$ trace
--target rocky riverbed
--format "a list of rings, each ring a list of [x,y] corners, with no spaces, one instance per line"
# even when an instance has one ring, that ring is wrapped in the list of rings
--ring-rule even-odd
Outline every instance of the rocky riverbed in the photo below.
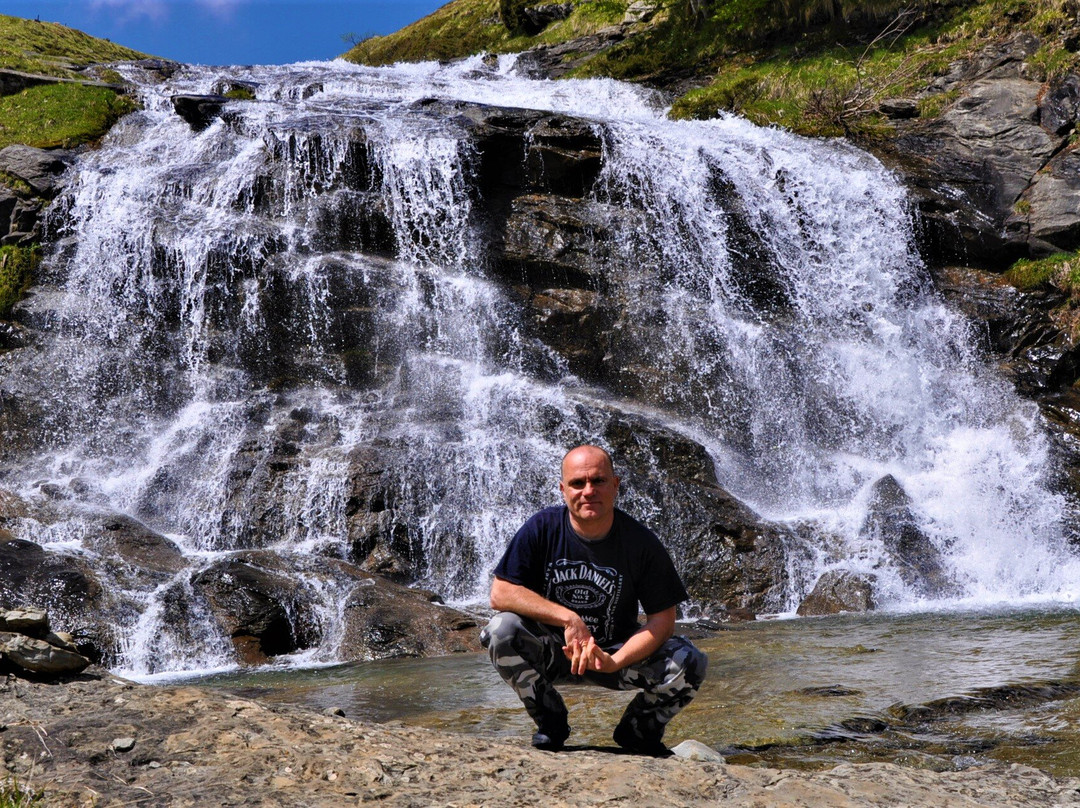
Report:
[[[265,706],[255,701],[193,687],[161,687],[131,683],[94,667],[65,682],[49,684],[10,676],[0,686],[0,741],[6,774],[32,790],[43,791],[48,806],[344,806],[369,801],[401,806],[554,805],[630,804],[640,806],[706,805],[753,806],[872,806],[1010,806],[1080,806],[1080,778],[1053,778],[1037,769],[1003,763],[946,774],[885,764],[842,765],[822,772],[794,772],[677,758],[655,759],[621,754],[594,746],[556,754],[531,750],[526,740],[506,742],[390,724],[375,724],[283,706]]]

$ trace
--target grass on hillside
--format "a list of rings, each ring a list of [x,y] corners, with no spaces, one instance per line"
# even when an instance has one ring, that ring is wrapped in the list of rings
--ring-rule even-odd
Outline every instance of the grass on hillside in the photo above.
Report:
[[[14,95],[0,97],[0,149],[15,142],[41,148],[71,147],[100,139],[118,118],[136,108],[135,101],[107,88],[73,83],[34,86]]]
[[[569,18],[551,24],[537,36],[514,35],[506,27],[500,18],[499,0],[457,0],[440,8],[431,14],[393,34],[367,39],[343,55],[344,59],[358,63],[372,65],[457,58],[482,52],[495,53],[519,52],[537,44],[557,44],[589,34],[620,21],[626,12],[629,0],[575,0],[575,7]]]
[[[1040,79],[1060,76],[1077,67],[1078,57],[1063,46],[1069,31],[1076,28],[1059,0],[988,0],[972,3],[924,1],[905,24],[899,10],[875,23],[864,18],[860,29],[851,29],[843,37],[834,24],[823,23],[818,30],[809,29],[796,39],[779,45],[763,46],[750,58],[717,58],[716,75],[711,83],[678,99],[672,110],[674,118],[711,118],[720,110],[734,111],[759,124],[780,124],[802,133],[816,135],[846,135],[859,139],[881,134],[876,108],[883,99],[917,94],[958,59],[971,54],[990,42],[1018,31],[1029,31],[1039,37],[1043,44],[1031,63]],[[955,96],[930,94],[918,100],[922,117],[934,117],[955,100]],[[710,56],[721,36],[712,38],[706,34],[698,40],[697,56]],[[605,57],[618,64],[618,52]],[[896,19],[895,36],[887,28]]]
[[[0,14],[0,67],[29,73],[67,77],[77,77],[76,69],[92,64],[146,58],[145,54],[52,22],[39,22]]]
[[[671,115],[680,118],[713,118],[721,111],[734,111],[761,125],[780,125],[809,135],[842,135],[865,140],[886,135],[886,126],[875,110],[883,99],[916,95],[956,60],[973,53],[990,42],[1023,30],[1036,34],[1043,44],[1030,62],[1036,77],[1049,78],[1077,69],[1080,57],[1064,44],[1080,30],[1069,0],[808,0],[658,0],[662,8],[652,24],[572,72],[572,77],[605,76],[657,85],[690,78],[704,85],[675,100]],[[506,52],[569,39],[619,21],[628,5],[622,0],[578,0],[572,18],[552,25],[536,37],[512,36],[499,19],[499,0],[456,0],[394,35],[366,40],[344,56],[368,64],[466,56],[483,51]],[[918,101],[922,116],[938,115],[955,100],[954,94],[923,94]]]

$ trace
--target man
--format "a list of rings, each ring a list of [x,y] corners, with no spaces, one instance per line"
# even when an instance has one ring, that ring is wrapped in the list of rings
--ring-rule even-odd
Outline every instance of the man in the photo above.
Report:
[[[656,755],[670,754],[662,740],[667,722],[694,697],[705,675],[707,658],[684,637],[673,636],[677,605],[688,597],[668,553],[652,532],[614,506],[619,484],[609,453],[596,446],[580,446],[567,453],[562,462],[560,488],[566,506],[546,508],[529,519],[515,535],[495,570],[490,605],[498,612],[480,636],[497,670],[518,694],[538,728],[531,742],[537,748],[554,751],[561,749],[570,733],[566,706],[553,685],[562,681],[589,682],[615,689],[642,689],[626,710],[612,737],[620,746],[634,752]],[[639,602],[647,618],[643,626],[638,623]]]

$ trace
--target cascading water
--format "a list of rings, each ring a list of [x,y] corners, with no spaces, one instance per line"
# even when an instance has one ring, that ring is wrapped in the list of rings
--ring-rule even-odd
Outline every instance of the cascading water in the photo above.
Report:
[[[120,640],[115,667],[135,675],[228,665],[233,651],[193,585],[200,573],[239,551],[271,551],[298,577],[312,640],[301,662],[335,659],[344,597],[357,582],[329,573],[323,559],[355,557],[367,534],[357,536],[357,452],[385,484],[365,501],[370,525],[416,567],[407,573],[455,601],[483,598],[490,570],[515,527],[538,506],[556,500],[553,473],[567,444],[598,439],[594,429],[612,410],[631,411],[706,446],[721,484],[768,519],[810,527],[809,552],[778,609],[791,609],[822,570],[836,566],[876,572],[895,606],[916,600],[875,542],[861,532],[873,483],[891,474],[911,497],[913,512],[966,599],[1072,599],[1078,565],[1066,547],[1066,501],[1049,490],[1049,447],[1034,407],[1021,401],[975,357],[966,325],[936,298],[913,247],[902,190],[872,158],[841,144],[810,142],[730,118],[700,123],[667,122],[651,94],[612,82],[539,82],[513,76],[513,58],[493,66],[478,59],[450,67],[428,64],[372,70],[338,63],[238,69],[185,68],[160,85],[128,67],[146,107],[119,124],[100,150],[82,156],[72,189],[58,204],[64,219],[39,286],[19,314],[36,335],[34,346],[0,357],[6,393],[38,402],[41,414],[34,445],[4,466],[0,482],[39,509],[19,521],[19,537],[89,560],[113,589]],[[649,378],[634,401],[573,376],[565,358],[530,334],[511,289],[490,272],[487,231],[475,207],[478,154],[461,119],[424,111],[430,98],[536,109],[583,116],[604,139],[604,167],[589,197],[594,204],[631,212],[593,245],[602,295],[622,305],[613,359]],[[151,581],[125,576],[88,537],[89,523],[105,514],[128,514],[175,542],[185,561]],[[210,92],[220,80],[253,82],[258,100],[228,104],[220,117],[198,132],[173,112],[170,95]],[[669,506],[664,494],[630,484],[625,504],[663,530]]]

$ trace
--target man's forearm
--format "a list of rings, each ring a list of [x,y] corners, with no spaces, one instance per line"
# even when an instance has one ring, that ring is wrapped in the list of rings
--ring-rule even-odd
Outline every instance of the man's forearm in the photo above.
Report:
[[[676,614],[675,607],[649,616],[644,626],[629,638],[619,649],[612,653],[612,659],[620,670],[629,665],[647,658],[657,651],[673,634]]]
[[[591,636],[579,615],[571,610],[542,596],[528,588],[496,577],[492,584],[490,600],[491,607],[498,611],[509,611],[544,624],[563,628],[567,641],[577,638],[583,641]]]

